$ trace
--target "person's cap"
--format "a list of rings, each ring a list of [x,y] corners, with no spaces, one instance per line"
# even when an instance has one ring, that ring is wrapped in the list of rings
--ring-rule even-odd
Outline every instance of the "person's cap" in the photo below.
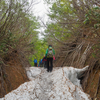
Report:
[[[52,48],[52,45],[49,45],[49,48],[51,46]]]

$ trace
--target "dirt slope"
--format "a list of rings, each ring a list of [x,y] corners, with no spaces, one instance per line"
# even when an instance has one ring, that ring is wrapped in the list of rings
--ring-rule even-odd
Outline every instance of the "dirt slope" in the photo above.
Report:
[[[21,57],[18,52],[15,52],[15,51],[11,53],[4,58],[4,59],[6,65],[2,65],[1,69],[1,73],[0,78],[1,79],[0,84],[1,88],[0,89],[0,97],[2,97],[6,94],[12,90],[16,89],[18,86],[27,81],[28,81],[28,79],[26,75],[24,67],[28,65],[25,65],[23,66],[24,61],[25,58]],[[24,60],[23,61],[22,61],[20,60]],[[24,58],[22,59],[20,58]]]

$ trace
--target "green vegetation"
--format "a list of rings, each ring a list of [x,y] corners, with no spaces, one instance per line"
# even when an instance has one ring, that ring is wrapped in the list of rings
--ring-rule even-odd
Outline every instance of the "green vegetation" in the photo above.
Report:
[[[81,1],[73,0],[53,0],[55,1],[48,0],[44,0],[48,5],[49,6],[50,4],[49,10],[50,8],[50,13],[48,13],[49,19],[50,19],[46,24],[45,34],[44,38],[46,39],[40,40],[38,37],[38,33],[39,33],[38,29],[41,27],[39,22],[37,18],[31,14],[31,8],[34,4],[35,1],[34,0],[31,4],[26,0],[22,0],[20,3],[20,0],[14,1],[15,0],[10,0],[8,3],[6,0],[2,0],[1,2],[0,0],[0,60],[3,61],[4,56],[9,54],[11,51],[16,50],[22,52],[29,60],[32,66],[33,64],[33,59],[36,58],[37,58],[38,61],[43,58],[44,55],[48,44],[52,44],[54,48],[54,49],[58,50],[59,46],[60,48],[60,43],[64,44],[66,42],[68,43],[74,41],[75,39],[80,37],[81,40],[81,38],[84,40],[88,39],[88,41],[95,43],[93,44],[98,46],[93,49],[95,51],[99,49],[100,46],[98,40],[99,42],[100,32],[99,34],[100,28],[100,8],[96,3],[96,1],[92,2],[89,0],[79,0]],[[94,57],[94,53],[96,52],[93,52],[92,56]],[[99,50],[98,53],[99,55]]]
[[[23,0],[25,1],[20,2],[20,0],[15,1],[13,0],[7,1],[7,2],[4,0],[0,1],[0,60],[4,61],[3,60],[4,56],[7,55],[14,50],[18,50],[16,51],[21,52],[26,56],[28,57],[32,54],[30,53],[33,53],[34,49],[35,40],[39,39],[38,38],[38,34],[39,32],[37,30],[39,27],[40,26],[38,21],[36,17],[32,15],[30,9],[31,11],[32,4],[35,2],[31,2],[31,4],[27,1]]]
[[[73,32],[71,31],[72,29],[72,27],[76,27],[78,25],[74,24],[71,24],[69,20],[69,18],[75,20],[76,18],[76,14],[75,16],[74,10],[71,6],[71,3],[67,0],[68,1],[64,0],[56,0],[52,5],[52,7],[50,7],[51,13],[47,15],[50,17],[51,21],[52,22],[47,23],[47,29],[44,31],[46,32],[48,36],[46,37],[50,37],[49,36],[54,38],[56,40],[58,39],[60,41],[64,41],[72,36]]]
[[[100,2],[95,0],[91,1],[91,0],[86,1],[88,0],[55,0],[52,2],[49,1],[51,0],[45,0],[45,1],[49,6],[50,4],[50,13],[48,13],[50,20],[47,24],[46,23],[47,27],[45,31],[46,35],[46,39],[47,38],[49,43],[56,42],[55,45],[60,43],[64,44],[66,41],[66,43],[70,43],[76,39],[84,41],[88,44],[88,43],[92,45],[93,46],[97,45],[98,46],[93,49],[93,54],[91,53],[91,57],[92,55],[95,59],[95,56],[96,56],[100,55],[99,50],[100,45],[99,41],[100,37],[100,8],[99,6]],[[94,55],[96,53],[98,54]]]
[[[35,50],[34,55],[31,56],[29,60],[31,65],[34,66],[34,61],[33,63],[34,59],[37,59],[38,65],[39,63],[39,62],[45,55],[47,47],[48,49],[47,41],[46,43],[45,39],[41,40],[39,40],[35,41],[34,48],[34,52]]]

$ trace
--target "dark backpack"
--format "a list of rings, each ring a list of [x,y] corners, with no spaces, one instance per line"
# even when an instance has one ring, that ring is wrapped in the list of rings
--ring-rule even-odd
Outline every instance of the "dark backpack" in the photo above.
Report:
[[[53,58],[53,48],[51,47],[48,48],[47,58]]]

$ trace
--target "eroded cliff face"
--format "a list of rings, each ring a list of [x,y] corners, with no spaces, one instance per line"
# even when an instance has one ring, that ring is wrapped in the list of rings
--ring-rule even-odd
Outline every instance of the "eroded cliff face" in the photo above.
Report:
[[[1,72],[0,77],[0,97],[2,97],[6,94],[15,89],[20,85],[25,82],[28,81],[28,80],[25,69],[25,64],[24,67],[22,63],[23,61],[24,63],[24,58],[20,56],[18,52],[17,51],[13,51],[13,52],[6,56],[5,56],[4,60],[5,64],[1,64],[0,66],[1,66],[0,74]],[[23,58],[22,60],[21,58],[22,58]]]

